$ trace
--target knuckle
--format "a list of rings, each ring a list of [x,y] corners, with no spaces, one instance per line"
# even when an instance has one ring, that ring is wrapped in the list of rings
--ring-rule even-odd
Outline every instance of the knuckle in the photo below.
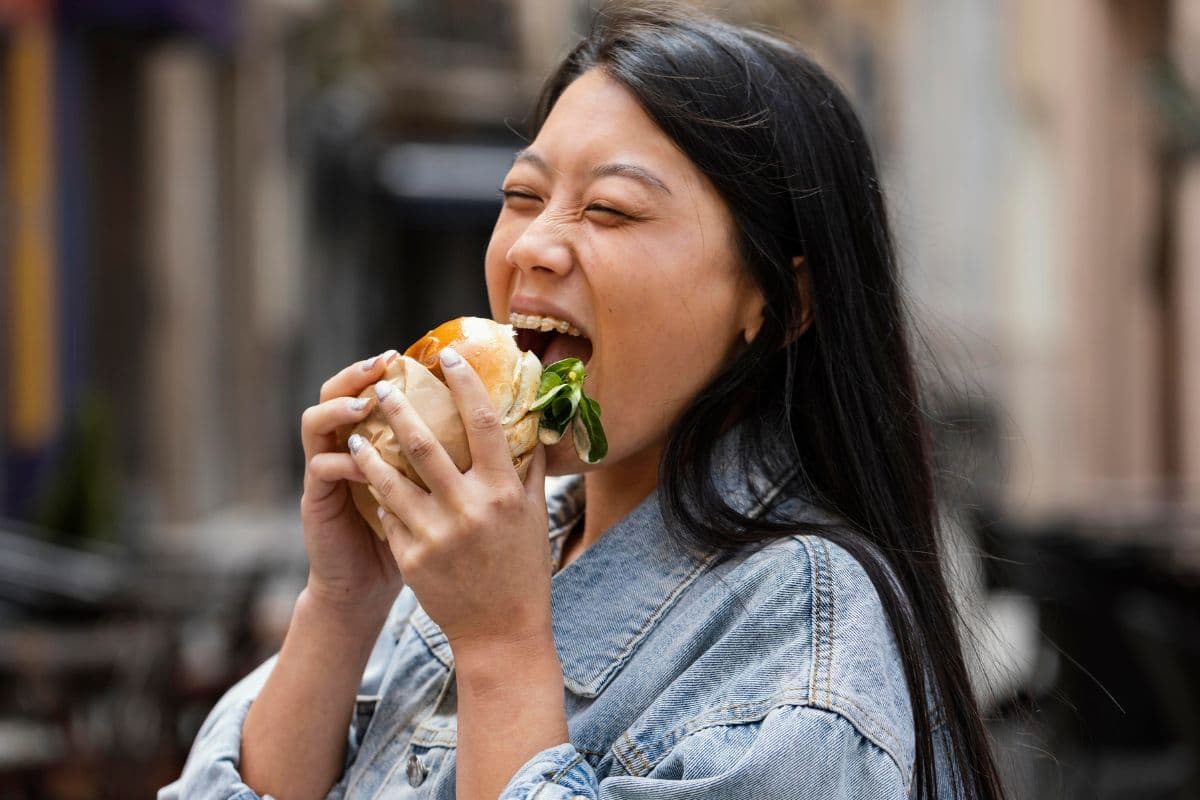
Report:
[[[516,488],[510,485],[506,485],[496,490],[490,499],[489,503],[492,508],[497,511],[507,511],[515,508],[519,506],[522,499],[523,493]]]
[[[407,452],[412,456],[418,459],[424,459],[429,457],[433,453],[436,443],[431,436],[424,433],[413,433],[408,436],[407,441]]]
[[[380,404],[386,418],[390,420],[397,420],[403,417],[404,409],[404,404],[398,399],[393,399],[385,404]]]
[[[335,387],[335,378],[330,378],[323,383],[320,390],[320,398],[323,400],[333,394]]]
[[[387,477],[377,486],[377,490],[382,497],[390,499],[396,490],[396,483],[394,479],[395,478]]]
[[[413,543],[407,545],[402,547],[397,545],[394,550],[400,550],[397,560],[397,565],[401,572],[410,574],[420,569],[426,558],[426,556],[419,544]]]
[[[484,406],[473,410],[470,414],[469,423],[473,430],[482,432],[494,429],[499,426],[499,416],[494,409],[489,406]]]
[[[319,412],[318,406],[310,406],[304,410],[301,415],[301,427],[304,429],[310,429],[315,425],[317,416]]]

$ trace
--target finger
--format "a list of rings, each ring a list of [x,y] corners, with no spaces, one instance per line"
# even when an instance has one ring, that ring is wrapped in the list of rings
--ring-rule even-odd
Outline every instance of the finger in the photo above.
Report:
[[[387,365],[398,356],[396,350],[388,350],[374,358],[352,364],[340,371],[323,384],[320,391],[319,401],[324,402],[336,397],[345,396],[356,396],[379,379]]]
[[[394,559],[398,566],[406,561],[406,556],[414,541],[412,533],[399,517],[380,506],[377,512],[380,523],[385,535],[386,541]]]
[[[338,484],[345,480],[365,482],[366,478],[348,453],[317,453],[308,461],[304,476],[303,495],[311,503],[320,503],[336,490]]]
[[[315,454],[308,462],[308,467],[305,474],[306,485],[304,489],[316,488],[321,484],[329,484],[344,480],[348,480],[363,483],[367,482],[366,477],[350,454],[341,452],[328,452]]]
[[[429,496],[419,487],[382,459],[377,450],[362,436],[354,434],[347,441],[353,460],[373,489],[379,504],[399,517],[407,526],[411,526]]]
[[[396,443],[412,467],[433,493],[449,497],[453,492],[462,475],[444,448],[408,401],[404,393],[388,381],[379,381],[375,387],[379,402],[379,408],[395,435]]]
[[[472,470],[509,477],[513,474],[512,458],[504,434],[499,415],[493,407],[485,386],[470,364],[451,347],[445,347],[440,354],[442,371],[466,430],[472,459]]]
[[[546,463],[546,455],[545,446],[539,443],[535,447],[525,482],[526,495],[530,502],[540,505],[545,505],[546,500],[545,493]]]
[[[319,453],[337,450],[336,433],[340,427],[360,422],[367,417],[376,401],[370,396],[364,398],[354,397],[336,397],[306,409],[301,418],[301,438],[306,460],[310,460]]]

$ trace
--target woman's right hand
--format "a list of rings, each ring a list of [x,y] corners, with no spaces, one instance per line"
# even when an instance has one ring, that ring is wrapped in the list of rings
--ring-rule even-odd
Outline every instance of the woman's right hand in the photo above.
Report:
[[[376,402],[373,397],[356,409],[359,394],[382,378],[386,365],[398,356],[391,349],[375,358],[352,364],[327,380],[320,390],[320,403],[305,410],[300,423],[306,464],[301,509],[305,545],[310,565],[307,592],[318,602],[366,621],[386,613],[404,584],[387,543],[378,539],[355,507],[347,481],[366,481],[351,455],[340,448],[336,429],[365,419]]]

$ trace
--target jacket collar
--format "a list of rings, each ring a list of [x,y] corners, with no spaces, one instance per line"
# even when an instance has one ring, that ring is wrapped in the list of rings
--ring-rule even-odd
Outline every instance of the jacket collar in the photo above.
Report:
[[[699,560],[672,542],[659,507],[659,493],[657,489],[571,563],[554,575],[552,582],[553,630],[567,688],[577,695],[588,698],[597,696],[633,655],[684,592],[715,561],[715,552]],[[715,484],[738,512],[757,518],[793,479],[799,466],[795,462],[771,474],[757,463],[739,465],[736,456],[739,428],[725,433],[717,445]],[[551,539],[565,535],[584,513],[584,484],[582,476],[553,477],[547,487]]]

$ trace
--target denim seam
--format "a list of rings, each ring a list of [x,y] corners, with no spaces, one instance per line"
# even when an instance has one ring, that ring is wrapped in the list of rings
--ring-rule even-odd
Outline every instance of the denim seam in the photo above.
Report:
[[[547,786],[556,785],[562,786],[558,782],[565,777],[570,771],[582,762],[582,755],[578,755],[567,765],[551,776],[542,776],[548,777],[548,781],[543,781],[537,788],[529,800],[536,800]]]
[[[635,745],[627,730],[624,734],[624,740],[632,754],[638,758],[646,768],[646,774],[653,770],[653,765],[650,764],[649,760]]]
[[[579,764],[580,764],[583,759],[582,755],[577,754],[575,758],[567,765],[561,769],[551,777],[551,782],[557,783],[572,769]]]
[[[627,759],[622,753],[620,747],[622,742],[618,741],[612,748],[613,757],[617,760],[628,775],[634,776],[638,775],[638,769],[631,763]]]
[[[655,609],[626,645],[615,657],[609,665],[584,688],[589,693],[595,691],[598,687],[604,685],[610,675],[614,673],[640,644],[646,633],[656,625],[684,591],[710,566],[718,554],[713,552],[699,562],[693,569],[689,571]]]
[[[421,610],[414,612],[413,623],[415,630],[437,660],[449,669],[453,667],[453,662],[442,655],[439,651],[439,646],[444,639],[444,635],[439,628],[431,627],[435,623]]]
[[[630,775],[643,775],[649,772],[680,742],[699,730],[731,724],[740,724],[765,717],[773,709],[785,706],[808,706],[807,695],[801,687],[794,691],[786,689],[775,696],[762,700],[724,705],[709,709],[674,728],[655,741],[647,750],[656,753],[653,760],[635,746],[627,730],[623,736],[626,749],[639,758],[645,766],[644,770],[629,763],[617,748],[624,743],[619,741],[612,752]],[[753,707],[753,712],[740,716],[721,716],[720,712]]]
[[[835,591],[832,572],[832,561],[828,546],[828,540],[822,538],[821,543],[825,558],[825,567],[823,571],[825,577],[828,603],[828,623],[826,631],[828,641],[827,648],[827,658],[825,664],[826,695],[828,703],[832,706],[832,670],[834,657],[835,637],[835,599],[834,595]]]
[[[799,461],[785,470],[770,483],[766,492],[747,512],[747,516],[754,518],[760,516],[773,499],[785,488],[799,470]]]
[[[795,696],[785,694],[766,702],[770,705],[742,715],[701,721],[698,717],[673,730],[672,734],[683,733],[663,749],[662,753],[656,756],[653,765],[642,755],[648,769],[640,772],[632,769],[614,746],[614,756],[620,761],[630,775],[642,777],[649,773],[681,743],[690,736],[701,731],[715,728],[760,722],[773,711],[784,707],[807,708],[835,715],[843,720],[860,736],[887,756],[907,785],[911,786],[914,773],[903,765],[896,751],[903,749],[895,740],[887,741],[886,731],[871,731],[866,729],[857,721],[839,708],[826,708],[808,703],[802,694]],[[708,714],[716,711],[763,704],[743,703],[712,709]],[[848,699],[835,694],[839,698],[855,709],[867,716],[871,715]],[[670,734],[659,741],[661,745],[667,741]]]
[[[412,736],[399,757],[388,771],[384,779],[372,796],[371,800],[377,800],[383,790],[387,787],[400,764],[406,761],[404,756],[412,751],[413,745]],[[452,668],[447,675],[429,713],[415,726],[414,731],[435,714],[440,707],[446,696],[454,678],[454,673]],[[372,755],[372,761],[376,760],[380,754],[387,751],[387,744],[395,739],[404,722],[402,721],[395,725],[384,740],[384,745]],[[353,786],[348,786],[346,796],[353,796],[351,790]],[[359,778],[368,771],[365,769],[359,773]]]
[[[845,710],[834,704],[825,710],[838,714],[849,721],[864,737],[875,743],[878,747],[889,755],[903,775],[911,775],[910,771],[903,763],[898,754],[905,750],[903,744],[887,725],[868,711],[849,698],[834,692],[834,698],[860,714],[873,723],[872,727],[865,726]]]
[[[821,593],[818,588],[820,576],[820,569],[817,558],[812,550],[808,537],[800,537],[800,542],[804,548],[809,560],[811,574],[810,583],[812,587],[810,601],[811,635],[813,643],[813,657],[810,672],[810,679],[809,692],[810,698],[815,699],[817,688],[817,680],[821,659],[821,644],[820,621],[822,609],[821,604]]]

